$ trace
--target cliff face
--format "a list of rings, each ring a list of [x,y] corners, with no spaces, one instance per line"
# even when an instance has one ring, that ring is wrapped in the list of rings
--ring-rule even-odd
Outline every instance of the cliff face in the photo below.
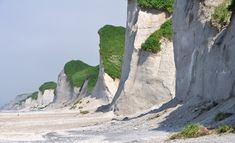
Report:
[[[125,34],[125,28],[123,27],[114,26],[110,25],[106,25],[100,29],[98,33],[99,33],[100,39],[100,55],[99,74],[98,79],[94,90],[91,96],[102,101],[106,104],[111,102],[117,90],[121,73],[121,69],[123,61],[124,48]]]
[[[31,95],[32,94],[22,94],[17,96],[16,97],[16,98],[9,103],[2,107],[1,109],[4,110],[17,110],[21,108],[20,102],[22,101]]]
[[[56,92],[55,103],[60,104],[61,104],[70,100],[73,98],[73,88],[69,81],[67,76],[64,72],[64,70],[62,70],[58,77]]]
[[[107,104],[108,103],[112,100],[117,90],[119,82],[119,79],[113,79],[106,73],[105,73],[102,59],[100,59],[99,72],[99,74],[97,82],[94,90],[92,94],[92,97],[96,97],[94,98],[101,100],[105,103]]]
[[[38,96],[37,103],[38,101],[38,106],[39,108],[43,108],[47,106],[53,102],[55,97],[55,90],[53,89],[50,89],[46,90],[42,93],[43,92],[39,91]]]
[[[143,9],[138,6],[137,0],[128,0],[128,10],[126,35],[125,52],[124,63],[122,70],[122,74],[121,79],[118,90],[111,105],[114,109],[115,113],[119,115],[133,114],[139,111],[142,111],[150,108],[156,105],[160,105],[165,102],[169,101],[175,94],[174,88],[175,82],[175,68],[173,50],[173,44],[167,40],[163,39],[161,41],[161,52],[155,54],[141,50],[141,46],[150,35],[157,30],[160,29],[161,25],[167,21],[170,18],[168,13],[156,10],[150,9]]]
[[[208,101],[221,102],[231,97],[235,97],[235,55],[235,41],[234,37],[235,31],[235,17],[233,16],[229,25],[224,27],[222,30],[218,30],[211,25],[212,18],[215,8],[219,6],[224,0],[206,0],[202,1],[196,0],[176,0],[173,19],[174,23],[174,49],[177,73],[176,76],[176,97],[178,100],[185,101],[191,100],[194,105],[200,102]]]

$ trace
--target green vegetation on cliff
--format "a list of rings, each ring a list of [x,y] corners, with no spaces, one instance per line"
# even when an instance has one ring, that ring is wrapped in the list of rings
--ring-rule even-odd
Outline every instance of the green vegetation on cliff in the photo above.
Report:
[[[72,77],[72,81],[71,79],[73,86],[77,87],[81,87],[86,80],[89,80],[88,85],[88,91],[91,92],[92,92],[92,91],[96,84],[98,78],[99,70],[99,66],[95,67],[90,67],[83,70],[75,73]]]
[[[31,96],[29,96],[33,99],[31,100],[37,100],[38,98],[38,92],[34,92],[34,94],[33,92]]]
[[[160,41],[162,38],[166,38],[171,41],[172,41],[173,35],[172,24],[172,20],[169,20],[165,22],[160,28],[160,29],[156,31],[148,37],[148,38],[141,46],[141,48],[145,51],[151,52],[154,53],[158,53],[161,49],[161,45]]]
[[[227,118],[228,118],[234,114],[230,113],[220,112],[218,113],[217,113],[214,119],[216,121],[221,121]]]
[[[21,105],[23,105],[21,104],[27,100],[27,99],[31,98],[33,100],[37,100],[38,98],[38,92],[36,92],[32,93],[32,94],[28,96],[24,99],[18,102],[20,103],[17,104]]]
[[[234,0],[224,0],[224,2],[220,4],[220,5],[216,7],[214,12],[212,16],[212,22],[211,20],[212,25],[220,30],[225,26],[229,24],[232,13],[231,11],[232,11],[235,4]]]
[[[93,67],[79,60],[72,60],[65,64],[64,69],[64,71],[70,81],[72,80],[72,76],[76,73],[85,69]]]
[[[88,91],[91,92],[95,86],[98,76],[99,70],[99,66],[94,67],[87,64],[79,60],[73,60],[65,64],[64,69],[66,76],[67,74],[68,79],[70,82],[72,86],[77,87],[81,87],[86,80],[89,80],[88,85]]]
[[[43,84],[39,87],[39,89],[43,94],[45,90],[54,89],[56,89],[57,85],[55,82],[51,81],[49,82],[47,82]]]
[[[125,42],[125,28],[121,27],[117,27],[109,25],[106,25],[98,31],[98,32],[100,36],[100,50],[101,58],[103,62],[105,72],[113,78],[120,78],[121,76],[121,71],[123,59],[124,50]]]
[[[170,13],[173,13],[173,10],[174,0],[138,0],[138,3],[140,7],[147,8],[162,10],[164,10]]]

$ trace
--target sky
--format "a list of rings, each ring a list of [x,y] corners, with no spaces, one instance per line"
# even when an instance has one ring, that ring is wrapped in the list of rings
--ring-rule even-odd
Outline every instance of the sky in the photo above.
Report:
[[[24,93],[28,93],[36,91],[41,84],[48,81],[57,81],[57,77],[66,62],[75,59],[79,59],[91,65],[99,65],[99,38],[97,31],[103,26],[107,24],[122,26],[126,26],[126,0],[51,0],[0,0],[0,106],[5,104],[12,100],[18,95]]]

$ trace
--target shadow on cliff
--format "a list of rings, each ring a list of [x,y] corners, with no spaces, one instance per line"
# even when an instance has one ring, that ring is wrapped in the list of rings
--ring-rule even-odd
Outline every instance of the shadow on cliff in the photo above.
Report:
[[[154,114],[158,113],[162,111],[168,112],[169,109],[173,107],[177,107],[176,109],[172,109],[174,110],[168,115],[165,118],[162,122],[158,123],[160,125],[156,128],[152,130],[154,130],[171,132],[175,132],[178,131],[184,127],[189,123],[199,123],[210,129],[212,129],[216,128],[221,125],[225,125],[226,124],[235,127],[235,97],[229,97],[231,98],[225,100],[218,103],[214,101],[207,101],[197,102],[193,104],[194,100],[188,101],[184,103],[181,103],[174,99],[168,103],[167,103],[160,108],[156,110],[150,112],[147,114]],[[226,112],[232,114],[232,116],[225,119],[221,121],[215,121],[215,119],[216,115],[221,112],[226,113]]]

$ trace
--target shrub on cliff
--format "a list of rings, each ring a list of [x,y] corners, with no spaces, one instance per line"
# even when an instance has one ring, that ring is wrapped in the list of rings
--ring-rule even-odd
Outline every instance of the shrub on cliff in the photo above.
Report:
[[[125,28],[121,27],[117,27],[109,25],[106,25],[98,31],[98,32],[100,36],[100,52],[101,58],[103,62],[105,72],[113,78],[120,78],[121,74],[121,70],[123,59],[124,50],[125,42]]]
[[[52,82],[47,82],[41,85],[39,89],[43,94],[45,90],[56,89],[57,85],[56,83],[51,81]]]
[[[235,8],[233,8],[235,4],[234,0],[225,0],[225,1],[215,8],[215,10],[212,16],[212,20],[211,21],[212,25],[220,30],[225,26],[229,24],[232,12],[231,11]]]
[[[173,36],[172,24],[172,20],[169,20],[165,22],[161,27],[161,28],[149,36],[147,40],[142,44],[141,48],[146,51],[150,52],[155,53],[159,52],[161,49],[161,45],[160,41],[163,37],[166,38],[171,41]]]
[[[234,131],[233,127],[229,125],[222,125],[217,128],[217,133],[221,134],[224,133],[230,133]]]
[[[139,6],[145,8],[149,8],[161,10],[164,10],[170,13],[173,13],[173,10],[174,0],[138,0],[138,2]]]
[[[214,119],[216,121],[221,121],[227,118],[228,118],[234,114],[231,113],[220,112],[217,114],[216,115]]]
[[[186,126],[186,127],[182,129],[183,130],[179,133],[174,135],[169,139],[174,139],[189,138],[194,138],[207,135],[210,134],[209,130],[205,127],[199,124],[196,124],[192,123],[187,125]]]

